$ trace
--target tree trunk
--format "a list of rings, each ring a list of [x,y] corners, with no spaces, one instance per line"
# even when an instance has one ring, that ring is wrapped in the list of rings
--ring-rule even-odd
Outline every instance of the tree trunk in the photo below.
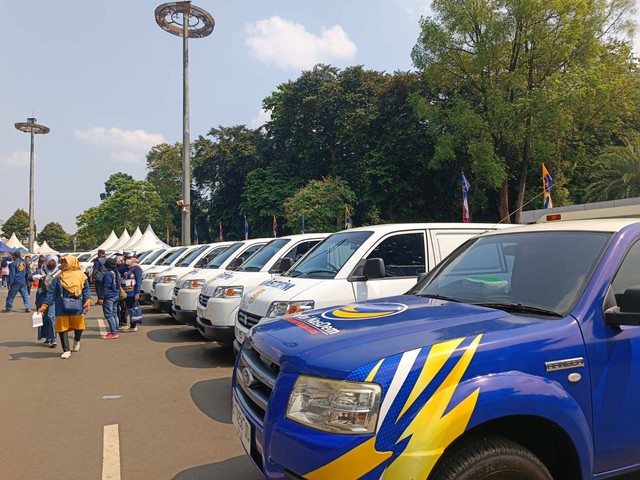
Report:
[[[501,223],[511,223],[509,212],[508,189],[508,180],[506,177],[502,184],[500,191],[499,210],[499,214]]]

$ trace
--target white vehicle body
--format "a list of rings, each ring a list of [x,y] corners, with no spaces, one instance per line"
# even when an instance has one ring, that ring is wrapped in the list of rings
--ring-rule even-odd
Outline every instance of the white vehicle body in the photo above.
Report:
[[[178,248],[177,246],[172,248],[162,248],[154,250],[141,260],[139,264],[143,272],[147,270],[158,263],[160,263],[166,257],[166,253],[173,250],[173,248]]]
[[[152,284],[151,295],[151,302],[155,309],[164,312],[171,313],[172,301],[172,293],[178,279],[191,271],[204,267],[212,260],[229,247],[226,245],[211,243],[213,244],[204,244],[190,250],[188,255],[184,256],[182,261],[164,271],[156,277]]]
[[[290,259],[292,265],[329,234],[325,233],[313,233],[287,236],[275,239],[264,246],[235,271],[226,271],[205,283],[200,294],[197,308],[196,325],[201,334],[209,340],[215,341],[225,346],[231,346],[233,341],[235,320],[243,291],[257,285],[266,280],[274,278],[282,272],[281,264],[284,257]]]
[[[155,279],[158,274],[175,265],[185,256],[191,247],[183,246],[168,249],[158,258],[156,262],[145,267],[141,266],[143,271],[141,288],[140,293],[140,303],[151,303],[151,290]]]
[[[486,231],[508,227],[503,225],[464,223],[416,223],[412,224],[390,224],[355,228],[334,233],[318,245],[285,274],[263,282],[255,287],[244,292],[236,319],[234,349],[238,350],[248,330],[264,317],[275,317],[311,309],[347,304],[355,301],[375,299],[404,293],[416,283],[417,276],[430,270],[450,253],[467,240]]]
[[[236,268],[242,262],[246,260],[271,239],[261,238],[232,242],[228,249],[217,257],[208,265],[204,268],[191,271],[179,279],[173,291],[172,300],[172,314],[177,321],[190,325],[195,326],[196,308],[201,289],[205,282],[215,277],[227,269]]]

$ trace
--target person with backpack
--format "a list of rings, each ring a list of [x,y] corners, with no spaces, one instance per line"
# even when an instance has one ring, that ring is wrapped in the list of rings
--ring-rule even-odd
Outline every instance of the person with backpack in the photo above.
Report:
[[[96,305],[103,305],[103,288],[102,283],[106,270],[105,264],[106,260],[106,255],[105,250],[100,249],[98,252],[97,257],[93,262],[92,270],[91,275],[91,280],[95,285],[96,294],[98,298]]]
[[[28,267],[24,259],[21,258],[21,253],[17,251],[12,254],[14,261],[9,264],[9,276],[8,280],[9,290],[6,300],[5,308],[2,312],[9,313],[13,312],[13,302],[17,294],[20,293],[25,307],[25,312],[31,312],[31,304],[30,299],[27,293],[27,273]]]
[[[138,263],[138,259],[135,257],[133,252],[125,252],[125,264],[127,269],[122,275],[121,285],[127,296],[125,300],[129,318],[129,326],[123,326],[122,329],[126,330],[128,329],[132,332],[136,332],[138,323],[143,321],[132,318],[132,312],[136,311],[140,314],[141,310],[139,303],[139,296],[142,280],[142,270]]]
[[[103,302],[102,308],[104,316],[108,323],[110,332],[103,338],[110,339],[114,339],[119,337],[118,320],[118,303],[120,300],[120,289],[121,282],[120,275],[117,269],[117,261],[113,258],[108,258],[105,263],[106,272],[102,280],[103,290],[102,294]]]
[[[38,281],[38,285],[35,302],[39,311],[54,280],[60,273],[58,258],[54,255],[49,255],[39,260],[38,267],[33,274],[29,277],[29,281]],[[43,326],[38,327],[38,340],[45,339],[44,345],[53,348],[57,347],[55,328],[55,308],[47,308],[42,315]]]
[[[82,271],[76,256],[71,255],[61,258],[61,266],[62,272],[53,280],[43,304],[38,310],[42,314],[50,306],[54,307],[56,318],[56,333],[58,333],[63,351],[61,358],[66,359],[70,358],[72,352],[79,352],[82,333],[85,329],[85,321],[84,317],[90,308],[91,296],[88,278]],[[70,330],[74,330],[74,343],[70,349],[68,334]]]

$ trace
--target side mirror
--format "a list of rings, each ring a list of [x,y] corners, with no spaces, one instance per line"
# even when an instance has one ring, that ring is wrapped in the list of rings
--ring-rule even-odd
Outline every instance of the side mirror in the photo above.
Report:
[[[287,257],[283,257],[280,261],[278,268],[279,273],[283,273],[287,271],[291,268],[293,264],[293,260],[291,258]]]
[[[233,269],[237,269],[240,265],[241,266],[244,261],[244,259],[240,257],[237,257],[229,264],[228,269],[233,270]]]
[[[640,285],[635,285],[626,289],[620,301],[620,306],[615,306],[605,310],[605,321],[611,326],[634,325],[640,325]]]
[[[363,276],[368,280],[376,279],[385,277],[385,269],[384,260],[380,258],[370,258],[366,260],[363,269]]]
[[[205,257],[201,259],[195,264],[194,268],[202,268],[207,265],[209,260],[209,259]]]

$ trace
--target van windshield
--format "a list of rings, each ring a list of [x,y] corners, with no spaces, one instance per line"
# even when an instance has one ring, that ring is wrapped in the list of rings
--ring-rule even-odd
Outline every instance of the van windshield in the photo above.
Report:
[[[219,255],[212,260],[205,268],[212,269],[220,269],[223,264],[239,249],[242,247],[243,243],[239,242],[232,245]]]
[[[291,240],[282,238],[280,239],[273,240],[265,245],[243,263],[242,266],[237,269],[238,271],[253,272],[259,272],[271,258],[287,244]]]
[[[344,265],[366,240],[374,233],[370,231],[359,231],[357,232],[342,232],[331,235],[319,244],[297,263],[294,270],[290,270],[285,276],[293,277],[306,278],[328,279],[334,278]]]
[[[511,313],[548,315],[558,317],[566,315],[574,305],[601,257],[613,234],[604,232],[564,231],[551,231],[492,235],[477,238],[469,241],[428,274],[426,278],[408,293],[428,297],[501,309]]]
[[[176,266],[183,267],[188,267],[206,250],[211,247],[205,244],[200,247],[193,250],[186,255]]]
[[[145,259],[139,263],[142,265],[148,265],[150,264],[166,251],[166,250],[161,249],[161,250],[154,251],[152,252],[144,258]]]
[[[183,254],[187,247],[182,247],[172,253],[163,260],[162,261],[159,265],[162,266],[170,266],[174,261],[175,260]]]

